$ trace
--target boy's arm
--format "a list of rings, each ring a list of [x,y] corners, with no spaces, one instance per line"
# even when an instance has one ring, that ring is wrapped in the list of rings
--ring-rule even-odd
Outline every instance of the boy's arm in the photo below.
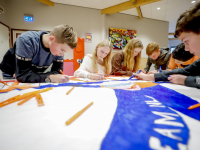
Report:
[[[55,74],[61,74],[60,70],[64,71],[63,70],[63,56],[61,57],[56,57],[53,62],[51,70],[52,71],[48,73]]]
[[[200,60],[198,60],[192,64],[188,66],[183,69],[181,69],[181,68],[170,71],[165,71],[161,73],[154,74],[155,80],[156,81],[168,81],[168,79],[167,79],[169,75],[175,74],[179,74],[187,76],[187,78],[185,80],[184,84],[187,86],[200,88]]]
[[[18,37],[16,41],[15,58],[15,64],[16,68],[15,71],[15,75],[17,79],[19,82],[34,83],[40,83],[45,82],[45,78],[52,73],[35,73],[32,69],[32,58],[34,54],[33,46],[30,40],[26,40],[22,37]]]
[[[146,67],[144,69],[146,72],[147,74],[152,64],[152,61],[151,63],[149,56],[146,64]]]
[[[188,76],[185,80],[185,82],[184,82],[186,86],[200,88],[200,76]]]

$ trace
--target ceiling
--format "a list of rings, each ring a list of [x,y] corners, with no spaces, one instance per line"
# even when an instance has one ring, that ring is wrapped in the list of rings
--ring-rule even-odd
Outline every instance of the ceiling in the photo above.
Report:
[[[160,1],[149,4],[145,4],[147,5],[140,6],[142,15],[145,18],[155,19],[157,20],[168,21],[169,23],[169,33],[174,33],[175,29],[176,22],[181,13],[188,9],[195,4],[195,3],[200,1],[200,0],[195,0],[197,2],[193,3],[190,3],[194,0],[162,0]],[[129,1],[130,0],[49,0],[55,3],[65,4],[70,5],[85,7],[90,8],[99,9],[101,10],[118,4]],[[120,13],[128,14],[130,15],[139,16],[136,8],[133,8],[131,9],[119,12]],[[172,36],[173,38],[173,34],[168,36]],[[159,10],[156,8],[160,8]]]

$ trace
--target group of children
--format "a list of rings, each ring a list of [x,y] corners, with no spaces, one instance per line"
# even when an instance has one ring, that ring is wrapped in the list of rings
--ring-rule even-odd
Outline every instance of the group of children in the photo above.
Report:
[[[179,44],[172,53],[164,49],[160,49],[158,44],[154,42],[147,45],[146,52],[148,58],[146,66],[142,72],[138,74],[134,73],[139,70],[139,65],[141,57],[141,53],[143,46],[142,41],[136,38],[130,40],[122,51],[116,53],[111,57],[113,44],[108,40],[104,40],[99,43],[92,54],[86,54],[80,67],[74,72],[74,76],[79,77],[97,80],[103,79],[104,75],[125,75],[130,76],[135,75],[138,79],[154,81],[170,81],[171,83],[183,85],[200,88],[200,26],[199,22],[200,16],[200,3],[197,3],[196,5],[182,14],[177,21],[175,32],[175,37],[178,37],[183,43]],[[18,37],[14,45],[5,55],[0,65],[2,72],[13,75],[20,82],[27,82],[31,83],[42,82],[50,82],[63,83],[69,81],[69,76],[60,74],[60,70],[63,70],[63,59],[64,53],[74,49],[77,45],[77,34],[75,30],[67,25],[58,25],[50,33],[42,31],[39,32],[31,31],[24,33]],[[44,71],[52,64],[51,71],[44,73]],[[152,64],[155,64],[155,70],[149,71]],[[159,68],[162,68],[162,72],[159,72]]]

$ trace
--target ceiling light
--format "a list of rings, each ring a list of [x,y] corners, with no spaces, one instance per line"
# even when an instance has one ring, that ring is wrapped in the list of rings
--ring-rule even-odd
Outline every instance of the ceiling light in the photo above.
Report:
[[[160,7],[158,7],[157,10],[160,10]]]
[[[191,1],[191,3],[195,3],[197,1]]]

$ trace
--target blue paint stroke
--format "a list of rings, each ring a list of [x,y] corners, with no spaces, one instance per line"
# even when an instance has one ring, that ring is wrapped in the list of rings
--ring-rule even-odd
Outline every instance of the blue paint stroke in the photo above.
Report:
[[[168,107],[169,106],[187,115],[200,120],[200,114],[195,114],[187,110],[187,107],[194,103],[195,101],[184,95],[164,87],[157,85],[157,86],[146,88],[141,89],[141,91],[135,91],[115,90],[116,95],[118,99],[118,106],[114,117],[109,130],[101,145],[101,150],[133,150],[137,149],[142,150],[148,150],[152,149],[149,144],[150,137],[155,137],[159,139],[162,147],[169,146],[173,149],[178,149],[178,143],[181,143],[187,146],[189,137],[189,130],[182,117]],[[164,124],[155,124],[155,120],[163,118],[162,116],[154,114],[153,112],[166,113],[170,113],[176,116],[169,116],[174,118],[176,120],[169,120],[177,123],[183,126],[176,126]],[[179,139],[173,139],[169,137],[163,135],[155,131],[155,129],[181,130],[179,133],[173,133],[173,135],[179,137]],[[154,98],[161,103],[162,107],[152,107],[145,101],[151,101],[153,100],[145,95],[147,95]]]

